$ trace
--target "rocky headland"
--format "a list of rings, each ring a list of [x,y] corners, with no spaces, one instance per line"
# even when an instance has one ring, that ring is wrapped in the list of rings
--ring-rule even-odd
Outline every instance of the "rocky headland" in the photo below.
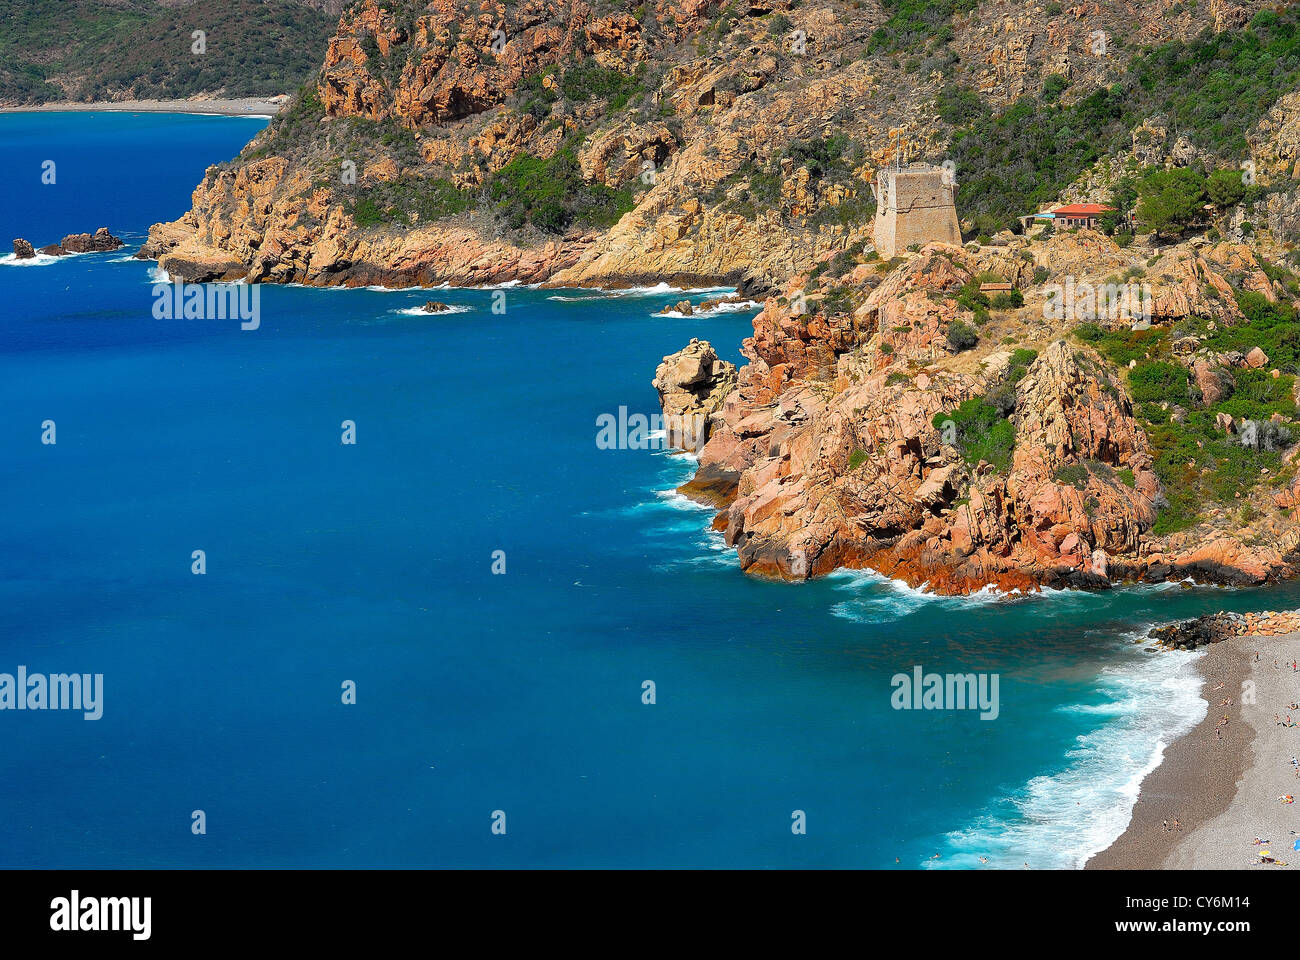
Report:
[[[865,568],[941,593],[967,593],[991,584],[1003,590],[1105,586],[1115,581],[1184,579],[1253,584],[1294,575],[1300,556],[1296,473],[1295,380],[1250,351],[1216,349],[1225,339],[1243,345],[1260,332],[1230,297],[1198,302],[1231,280],[1273,305],[1288,292],[1265,276],[1248,247],[1197,242],[1140,250],[1085,231],[1042,239],[1006,239],[998,246],[930,244],[892,267],[864,254],[839,257],[767,301],[741,351],[748,360],[719,408],[716,397],[730,376],[693,384],[710,429],[696,475],[681,490],[720,509],[716,523],[748,572],[789,579],[819,576],[840,567]],[[1147,262],[1154,325],[1049,319],[1050,276],[1063,271],[1081,280]],[[1023,307],[990,307],[980,301],[979,278],[997,275],[1024,287]],[[1239,402],[1256,389],[1278,401],[1253,407]],[[662,373],[700,349],[694,344],[659,367]],[[673,413],[690,412],[682,394],[674,394]]]

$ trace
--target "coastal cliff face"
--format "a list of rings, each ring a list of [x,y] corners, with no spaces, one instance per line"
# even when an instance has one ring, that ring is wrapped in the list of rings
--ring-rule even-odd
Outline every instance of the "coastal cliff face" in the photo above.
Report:
[[[734,282],[762,292],[869,238],[873,202],[869,186],[876,167],[899,156],[939,158],[973,102],[997,110],[1058,76],[1076,99],[1117,77],[1134,52],[1123,42],[1095,54],[1090,37],[1139,26],[1144,43],[1186,39],[1204,28],[1228,29],[1262,5],[1224,1],[1205,9],[1167,10],[1165,3],[1056,5],[984,1],[922,18],[871,2],[800,4],[779,0],[736,5],[705,0],[666,0],[638,5],[570,0],[511,2],[360,0],[344,9],[318,75],[236,161],[209,169],[181,220],[155,226],[141,252],[176,277],[317,284],[547,282],[558,286]]]
[[[695,476],[681,491],[720,508],[717,523],[747,571],[794,580],[820,575],[839,567],[867,568],[941,593],[965,593],[985,587],[1100,586],[1122,579],[1196,579],[1251,583],[1294,574],[1300,535],[1294,512],[1296,447],[1281,415],[1272,418],[1279,444],[1224,502],[1198,484],[1224,459],[1264,452],[1230,444],[1246,422],[1216,411],[1206,435],[1192,429],[1226,401],[1211,391],[1185,389],[1203,380],[1225,392],[1262,382],[1294,414],[1293,378],[1226,373],[1249,368],[1245,356],[1201,345],[1227,333],[1246,335],[1253,324],[1237,307],[1223,307],[1203,337],[1165,327],[1203,289],[1247,290],[1272,303],[1280,293],[1245,247],[1180,245],[1157,254],[1152,299],[1165,313],[1152,328],[1043,319],[1051,284],[1025,282],[1025,306],[990,310],[977,299],[979,277],[1021,277],[1048,263],[1098,283],[1108,271],[1150,259],[1150,251],[1123,251],[1107,238],[1083,232],[977,250],[932,243],[893,269],[860,256],[794,281],[784,296],[769,298],[742,350],[748,361],[715,418]],[[1183,405],[1152,403],[1151,371],[1183,384]],[[1170,508],[1186,500],[1189,487],[1205,498],[1198,513],[1171,520]],[[971,348],[962,330],[979,338]]]
[[[687,492],[721,507],[717,522],[749,571],[797,579],[844,566],[867,567],[942,591],[1190,577],[1245,583],[1293,574],[1297,548],[1296,312],[1300,282],[1287,265],[1300,221],[1297,22],[1259,2],[1046,4],[1007,0],[909,5],[845,2],[665,0],[633,6],[590,0],[498,2],[359,0],[344,9],[317,78],[232,162],[209,169],[181,220],[154,226],[142,251],[175,278],[342,285],[537,283],[558,286],[732,283],[766,300],[733,385],[707,344],[667,360],[656,383],[669,414],[703,416],[710,436]],[[952,163],[964,246],[927,245],[882,262],[871,247],[872,179],[883,164],[913,159]],[[1055,201],[1113,200],[1147,171],[1168,174],[1164,192],[1143,195],[1153,233],[1117,240],[1085,229],[1024,238],[1003,228]],[[1140,286],[1141,314],[1094,308],[1093,291]],[[979,288],[991,280],[1015,289],[1002,304]]]

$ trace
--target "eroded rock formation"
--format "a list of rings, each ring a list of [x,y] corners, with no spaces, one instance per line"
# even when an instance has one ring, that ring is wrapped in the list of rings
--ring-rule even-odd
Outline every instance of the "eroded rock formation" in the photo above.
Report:
[[[736,369],[734,364],[720,360],[709,342],[693,339],[685,348],[664,358],[657,370],[652,384],[658,393],[668,427],[669,439],[681,447],[699,448],[707,439],[712,418],[720,409],[724,399],[736,386]]]
[[[1052,337],[1034,353],[983,347],[969,354],[953,347],[946,331],[971,315],[959,297],[987,255],[933,243],[876,284],[853,311],[793,311],[797,291],[769,299],[741,350],[748,360],[715,420],[698,471],[682,492],[721,507],[717,524],[748,572],[798,580],[843,567],[866,568],[939,592],[964,593],[992,584],[1005,590],[1045,586],[1103,586],[1115,580],[1195,577],[1222,582],[1257,582],[1292,572],[1300,530],[1293,525],[1271,542],[1242,531],[1156,536],[1152,529],[1164,500],[1149,441],[1118,369],[1075,338]],[[1197,354],[1206,390],[1219,386],[1216,369],[1239,358]],[[985,419],[967,436],[963,424],[977,408]],[[861,265],[834,283],[863,277]],[[1170,254],[1183,263],[1191,248]]]
[[[76,253],[105,252],[118,249],[125,245],[121,239],[112,235],[106,227],[99,227],[93,235],[86,233],[66,235],[61,242],[45,246],[36,251],[28,241],[18,238],[13,241],[14,255],[19,259],[30,259],[38,252],[51,256],[63,256]]]

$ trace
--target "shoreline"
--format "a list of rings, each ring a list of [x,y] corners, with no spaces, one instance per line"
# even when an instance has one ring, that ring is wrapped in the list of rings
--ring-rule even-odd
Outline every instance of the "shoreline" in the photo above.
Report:
[[[255,98],[176,100],[147,100],[79,102],[55,102],[27,105],[0,106],[0,113],[106,112],[163,113],[180,113],[238,117],[274,117],[288,100],[278,98]]]
[[[1206,716],[1189,731],[1165,747],[1161,761],[1141,782],[1128,826],[1120,836],[1085,862],[1084,870],[1159,868],[1180,840],[1227,808],[1236,790],[1237,781],[1245,774],[1255,732],[1241,721],[1239,696],[1242,680],[1250,673],[1246,655],[1235,649],[1233,639],[1209,646],[1195,665],[1202,678],[1200,697],[1207,702]],[[1217,739],[1215,732],[1224,713],[1230,716],[1222,742]],[[1230,707],[1215,708],[1229,688],[1234,701]],[[1164,822],[1178,819],[1183,829],[1164,829]],[[1223,691],[1214,690],[1223,682]]]
[[[1127,829],[1107,848],[1087,860],[1086,869],[1266,869],[1251,862],[1265,848],[1290,866],[1268,865],[1268,869],[1289,869],[1300,864],[1300,852],[1294,851],[1292,828],[1300,828],[1300,817],[1278,799],[1280,795],[1300,793],[1300,783],[1288,760],[1300,747],[1300,729],[1274,724],[1273,714],[1287,715],[1288,704],[1300,698],[1300,675],[1275,664],[1300,659],[1300,632],[1276,636],[1252,635],[1235,636],[1209,646],[1196,666],[1203,679],[1201,695],[1208,705],[1205,718],[1190,731],[1166,747],[1161,763],[1143,780]],[[1252,844],[1256,836],[1271,841],[1267,847]],[[1165,827],[1177,818],[1182,828]]]

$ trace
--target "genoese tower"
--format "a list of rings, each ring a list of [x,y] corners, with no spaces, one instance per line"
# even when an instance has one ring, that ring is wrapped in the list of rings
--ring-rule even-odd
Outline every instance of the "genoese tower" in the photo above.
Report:
[[[891,259],[900,251],[932,241],[940,241],[959,245],[961,241],[954,200],[955,179],[949,169],[922,163],[913,163],[906,166],[888,166],[878,170],[872,187],[876,200],[876,211],[873,232],[874,246],[882,259]]]

